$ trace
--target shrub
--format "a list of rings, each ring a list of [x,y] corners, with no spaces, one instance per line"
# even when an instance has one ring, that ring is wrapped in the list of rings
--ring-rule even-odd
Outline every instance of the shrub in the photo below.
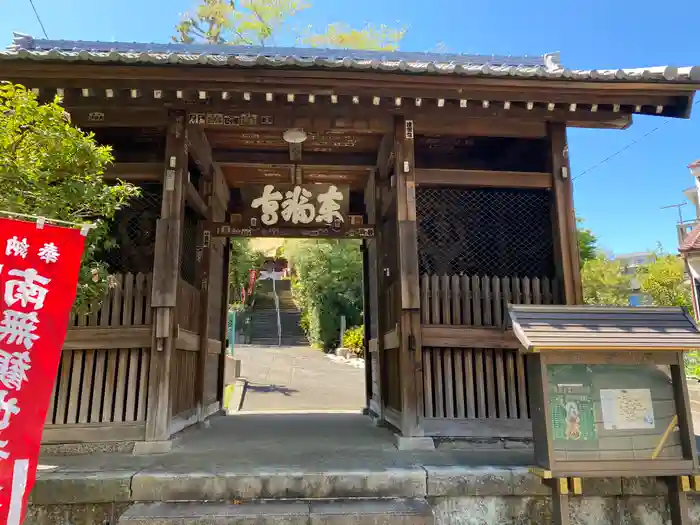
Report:
[[[362,323],[362,256],[359,242],[352,240],[295,240],[284,245],[284,254],[293,266],[292,292],[297,306],[303,311],[302,325],[312,345],[327,350],[333,349],[339,345],[340,318],[344,316],[350,326]]]
[[[0,178],[0,210],[38,216],[78,223],[92,222],[95,226],[88,235],[79,276],[78,290],[74,310],[86,311],[100,302],[113,282],[108,274],[108,267],[99,256],[114,246],[114,240],[109,237],[109,226],[117,211],[126,206],[129,200],[139,194],[139,189],[132,184],[121,182],[107,184],[103,178],[104,169],[113,161],[111,149],[96,142],[93,134],[84,132],[70,124],[70,117],[60,104],[60,98],[42,105],[33,93],[22,86],[0,81],[0,164],[2,171]]]
[[[362,357],[364,350],[364,326],[360,325],[349,329],[345,332],[342,343],[343,347],[353,351],[356,356]]]

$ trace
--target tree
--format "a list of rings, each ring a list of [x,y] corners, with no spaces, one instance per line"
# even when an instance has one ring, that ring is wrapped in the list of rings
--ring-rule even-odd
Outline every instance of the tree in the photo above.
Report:
[[[586,260],[582,268],[581,274],[583,285],[584,300],[585,304],[624,306],[629,305],[629,297],[631,276],[623,274],[623,267],[620,262],[609,259],[601,254],[594,258]]]
[[[106,184],[102,177],[105,167],[113,161],[110,148],[96,143],[92,134],[85,133],[71,125],[69,116],[61,106],[58,98],[48,104],[40,104],[35,95],[21,86],[3,82],[0,86],[0,193],[0,210],[8,211],[79,223],[93,222],[97,225],[88,236],[80,274],[78,293],[75,308],[82,311],[92,302],[98,302],[105,296],[109,281],[106,266],[99,261],[98,255],[115,244],[109,237],[109,222],[118,210],[127,204],[129,199],[138,194],[138,188],[126,183]]]
[[[363,296],[362,281],[362,258],[359,242],[352,240],[330,240],[310,240],[288,241],[284,246],[284,253],[294,269],[293,293],[296,302],[303,312],[303,327],[313,345],[330,349],[338,343],[341,316],[345,316],[349,326],[359,325],[362,321]]]
[[[287,30],[290,21],[300,12],[311,7],[308,3],[292,0],[202,0],[193,12],[184,14],[176,28],[177,33],[173,38],[175,42],[266,46],[274,41],[275,36]],[[303,35],[298,36],[298,42],[305,46],[361,49],[396,50],[405,33],[405,29],[396,29],[383,25],[377,27],[370,24],[361,29],[354,29],[342,23],[333,23],[321,32],[316,32],[312,26],[308,26]]]
[[[231,255],[229,265],[229,282],[232,294],[229,299],[232,304],[236,304],[241,302],[243,289],[247,289],[249,280],[249,270],[259,268],[264,258],[264,254],[251,248],[249,238],[233,238],[230,245]]]
[[[687,308],[692,312],[692,304],[690,284],[686,278],[684,265],[681,259],[675,255],[656,253],[652,260],[638,269],[638,278],[641,291],[649,296],[653,305],[660,306],[681,306]]]
[[[576,218],[577,228],[577,236],[580,258],[580,264],[582,265],[587,261],[596,258],[598,251],[598,238],[594,235],[590,229],[581,227],[584,221],[580,218]]]

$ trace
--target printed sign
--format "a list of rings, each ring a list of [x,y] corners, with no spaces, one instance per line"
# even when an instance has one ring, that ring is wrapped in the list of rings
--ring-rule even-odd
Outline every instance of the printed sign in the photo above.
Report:
[[[556,365],[548,367],[549,381],[549,407],[552,429],[552,436],[555,441],[595,441],[597,437],[595,418],[593,394],[590,373],[586,365],[566,365],[560,369]]]
[[[76,295],[78,275],[84,247],[84,239],[79,230],[45,225],[39,228],[35,223],[0,218],[0,400],[0,524],[20,525],[23,520],[29,494],[35,482],[41,439],[48,406],[57,373],[71,309]]]
[[[600,393],[603,423],[605,430],[642,430],[655,428],[655,419],[650,389],[601,389]]]
[[[314,184],[304,185],[282,184],[269,184],[264,186],[252,186],[243,190],[243,198],[247,209],[244,215],[246,224],[252,228],[278,226],[315,226],[332,224],[338,227],[346,223],[349,211],[348,186],[339,187],[331,184]]]

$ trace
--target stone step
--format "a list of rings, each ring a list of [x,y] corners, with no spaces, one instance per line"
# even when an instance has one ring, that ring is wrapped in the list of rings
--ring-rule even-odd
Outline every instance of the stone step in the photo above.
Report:
[[[282,501],[256,501],[237,504],[225,502],[176,502],[138,503],[128,508],[118,521],[118,525],[293,525],[434,525],[434,519],[431,507],[425,500],[417,498],[399,499],[388,498],[370,500],[358,499],[315,501],[292,500]]]

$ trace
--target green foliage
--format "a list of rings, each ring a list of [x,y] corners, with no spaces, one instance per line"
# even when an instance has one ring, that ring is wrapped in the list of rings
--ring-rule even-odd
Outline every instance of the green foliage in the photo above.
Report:
[[[51,103],[39,104],[35,95],[21,86],[3,82],[0,86],[0,193],[0,210],[10,211],[79,223],[93,222],[97,225],[88,235],[81,271],[75,309],[83,312],[91,303],[97,303],[103,298],[111,281],[105,265],[99,261],[99,254],[115,245],[109,237],[109,222],[118,210],[126,205],[129,199],[138,194],[138,188],[128,183],[106,184],[102,177],[105,167],[112,161],[111,148],[97,145],[92,134],[87,134],[71,125],[69,116],[61,106],[58,98]]]
[[[342,345],[345,348],[352,350],[355,355],[360,356],[363,354],[364,346],[364,326],[360,325],[346,330],[343,338]]]
[[[596,258],[598,251],[598,238],[594,235],[590,229],[584,228],[582,227],[583,219],[577,217],[576,221],[577,225],[577,236],[580,258],[580,263],[582,267],[585,262]]]
[[[406,32],[405,28],[398,29],[383,25],[378,26],[368,25],[361,29],[354,29],[342,23],[332,23],[322,32],[316,34],[310,25],[306,34],[300,38],[300,43],[310,47],[393,51],[397,50]]]
[[[295,0],[201,0],[193,12],[183,15],[181,21],[176,27],[177,34],[173,38],[175,42],[266,46],[274,41],[275,36],[289,29],[288,24],[298,13],[311,7],[310,4]],[[298,39],[299,43],[307,46],[364,49],[395,50],[405,34],[405,29],[394,29],[384,25],[378,26],[367,25],[361,29],[354,29],[342,23],[333,23],[321,32],[316,32],[311,26],[307,27],[305,34]]]
[[[620,262],[611,260],[602,255],[585,261],[581,271],[583,286],[584,301],[586,304],[624,306],[629,305],[629,297],[631,276],[623,274],[623,267]]]
[[[349,326],[361,324],[363,295],[362,286],[362,259],[359,242],[351,240],[330,240],[290,240],[285,243],[284,252],[294,269],[293,284],[292,290],[295,301],[303,312],[302,325],[313,345],[327,349],[335,347],[339,343],[340,317],[345,316]]]
[[[246,238],[233,238],[231,241],[231,254],[229,262],[229,283],[231,295],[229,299],[234,308],[238,310],[242,309],[246,305],[241,305],[242,290],[247,289],[249,281],[249,270],[259,268],[265,258],[264,254],[251,248],[250,240]],[[246,302],[250,300],[250,298],[246,298]]]
[[[680,306],[692,311],[692,302],[690,284],[686,278],[683,261],[675,255],[657,253],[651,262],[644,265],[638,269],[638,275],[641,291],[649,296],[653,305],[660,306]]]

